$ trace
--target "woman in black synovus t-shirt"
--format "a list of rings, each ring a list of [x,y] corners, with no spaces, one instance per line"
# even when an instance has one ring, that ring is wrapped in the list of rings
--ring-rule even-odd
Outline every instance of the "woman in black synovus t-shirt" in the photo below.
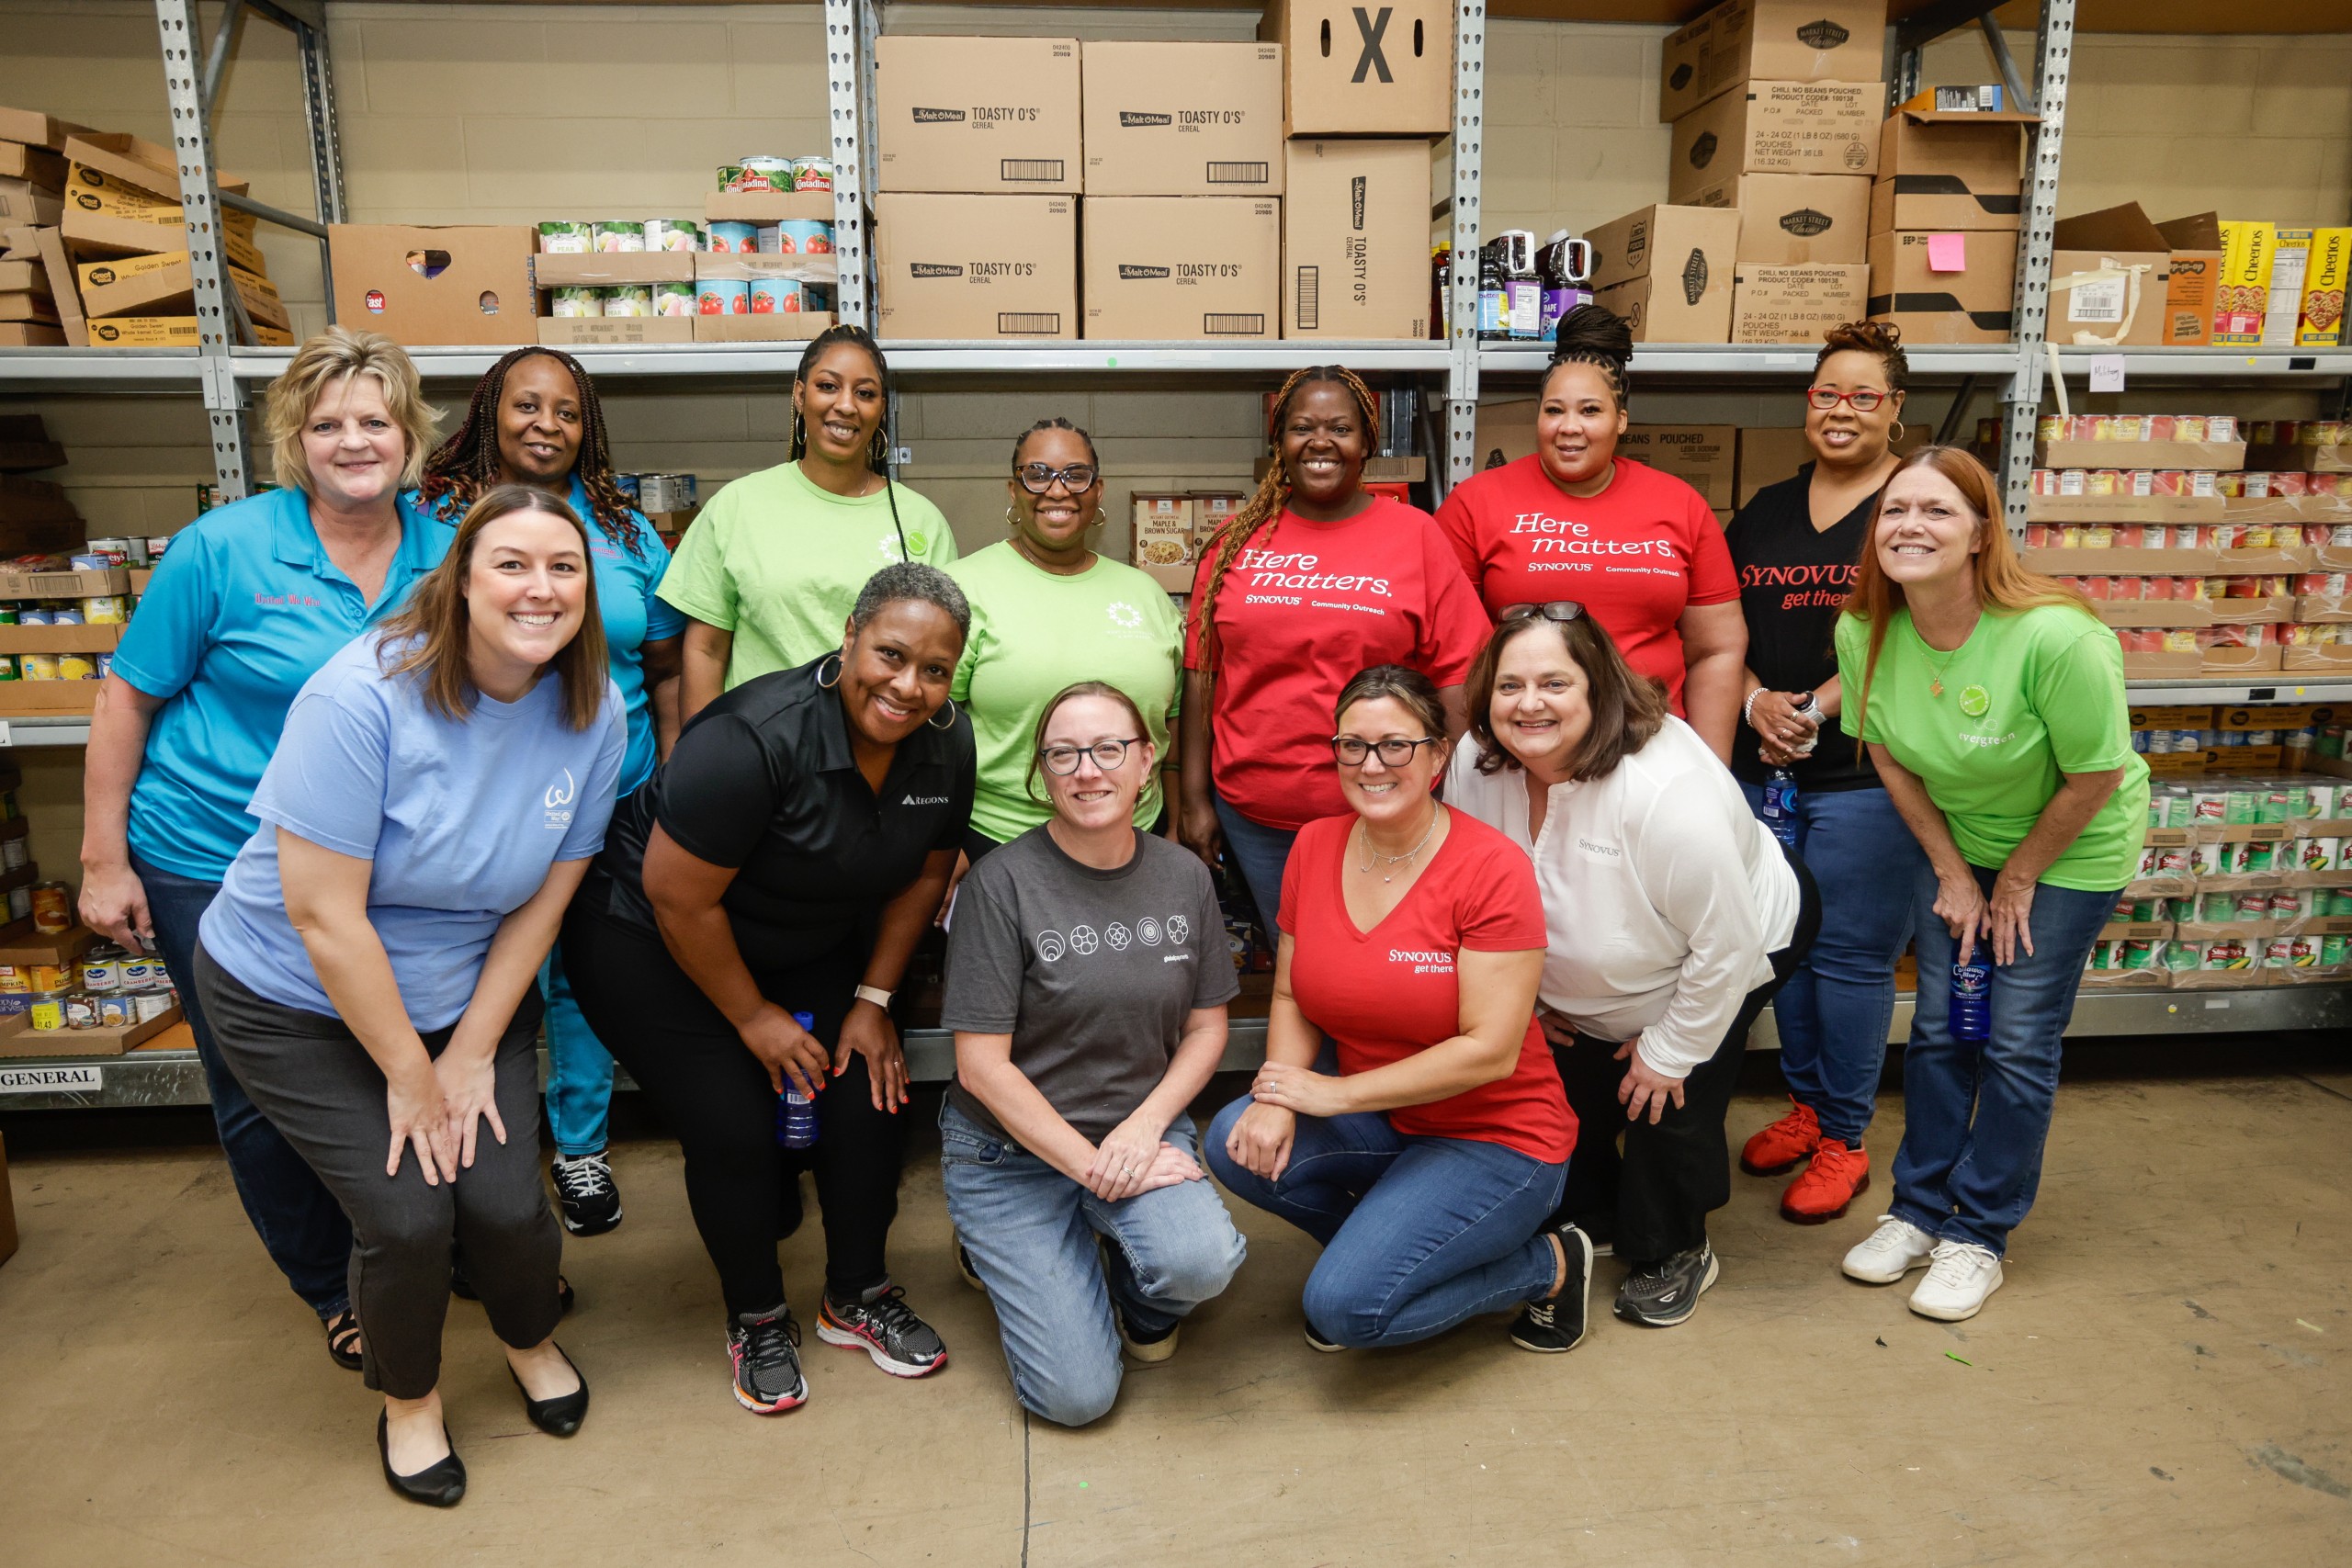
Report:
[[[1860,321],[1828,331],[1807,396],[1804,433],[1815,457],[1794,478],[1761,489],[1728,526],[1727,542],[1739,581],[1748,645],[1733,768],[1754,807],[1773,768],[1787,767],[1797,787],[1797,848],[1821,887],[1821,929],[1815,946],[1773,1002],[1792,1112],[1748,1139],[1740,1161],[1749,1174],[1776,1175],[1812,1161],[1782,1196],[1782,1216],[1805,1224],[1838,1218],[1866,1182],[1869,1164],[1861,1141],[1872,1112],[1894,998],[1894,964],[1910,938],[1909,912],[1883,890],[1905,886],[1920,852],[1870,763],[1829,722],[1816,727],[1795,711],[1804,692],[1833,719],[1842,706],[1832,632],[1870,534],[1879,491],[1896,466],[1891,438],[1898,435],[1907,367],[1894,327]]]

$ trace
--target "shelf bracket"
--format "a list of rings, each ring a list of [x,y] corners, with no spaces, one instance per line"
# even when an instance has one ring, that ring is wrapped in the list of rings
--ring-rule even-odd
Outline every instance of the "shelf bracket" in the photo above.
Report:
[[[1476,423],[1479,398],[1478,265],[1482,169],[1484,32],[1487,17],[1485,0],[1459,0],[1455,9],[1455,94],[1452,128],[1453,174],[1447,340],[1451,353],[1447,392],[1447,462],[1432,470],[1438,474],[1437,499],[1477,471]]]
[[[233,319],[225,251],[221,239],[223,215],[202,87],[194,0],[154,0],[171,119],[172,149],[177,164],[198,336],[198,369],[209,422],[220,500],[224,502],[245,498],[251,489],[251,454],[244,419],[243,398],[230,360]]]
[[[2075,0],[2042,0],[2038,30],[2034,101],[2041,105],[2041,123],[2027,127],[2029,152],[2026,189],[2018,243],[2013,321],[2020,361],[2004,402],[2001,483],[2009,532],[2021,539],[2027,507],[2047,338],[2047,314]]]
[[[873,41],[878,27],[873,0],[825,0],[824,10],[831,158],[833,165],[834,246],[838,275],[835,289],[835,313],[841,323],[871,327],[869,245],[865,220],[865,173],[876,122],[873,106]]]

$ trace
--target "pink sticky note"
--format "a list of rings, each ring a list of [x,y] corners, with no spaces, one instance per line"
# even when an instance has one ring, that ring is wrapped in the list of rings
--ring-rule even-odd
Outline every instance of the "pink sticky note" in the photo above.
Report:
[[[1932,272],[1963,272],[1967,267],[1965,234],[1958,232],[1929,234],[1928,239],[1928,266]]]

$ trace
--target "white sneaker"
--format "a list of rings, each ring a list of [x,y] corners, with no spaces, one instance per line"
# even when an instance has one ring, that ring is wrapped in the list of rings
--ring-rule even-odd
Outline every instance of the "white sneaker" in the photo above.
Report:
[[[1910,1270],[1926,1264],[1938,1245],[1934,1237],[1917,1226],[1890,1214],[1880,1216],[1880,1224],[1871,1235],[1848,1252],[1842,1263],[1842,1270],[1848,1277],[1866,1282],[1881,1284],[1897,1282]]]
[[[2001,1259],[1982,1246],[1945,1240],[1933,1247],[1933,1265],[1908,1301],[1910,1310],[1926,1317],[1954,1322],[1969,1319],[1980,1312],[1986,1298],[2005,1282]]]

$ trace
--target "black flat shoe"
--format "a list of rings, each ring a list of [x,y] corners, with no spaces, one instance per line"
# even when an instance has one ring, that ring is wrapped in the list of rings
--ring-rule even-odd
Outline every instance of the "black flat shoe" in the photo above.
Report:
[[[353,1310],[346,1306],[340,1314],[330,1319],[322,1319],[330,1356],[338,1367],[354,1371],[362,1370],[361,1335]]]
[[[580,1380],[580,1386],[571,1393],[545,1401],[535,1400],[528,1393],[510,1363],[510,1376],[523,1393],[528,1418],[542,1431],[560,1438],[570,1438],[581,1428],[591,1397],[583,1376],[559,1345],[557,1349]]]
[[[452,1448],[449,1453],[422,1472],[404,1476],[392,1472],[389,1460],[388,1414],[379,1413],[379,1457],[387,1483],[395,1493],[412,1501],[437,1507],[450,1507],[461,1501],[468,1482],[465,1467]]]

